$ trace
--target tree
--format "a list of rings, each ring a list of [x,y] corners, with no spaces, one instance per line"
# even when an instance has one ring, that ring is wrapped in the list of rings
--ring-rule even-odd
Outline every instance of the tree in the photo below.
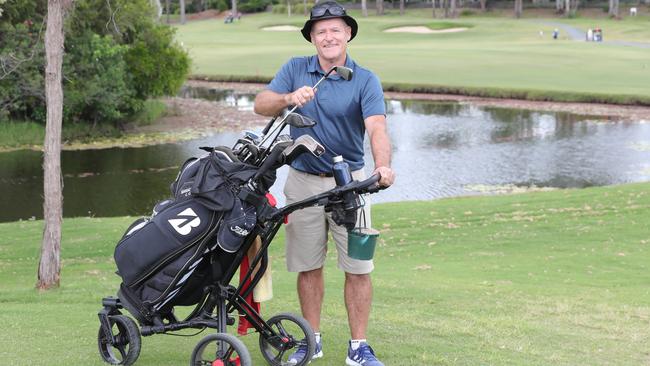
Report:
[[[514,4],[515,6],[514,12],[516,18],[520,18],[522,16],[523,8],[523,0],[515,0]]]
[[[383,15],[384,13],[384,9],[383,0],[376,0],[376,11],[377,15]]]
[[[63,21],[65,12],[71,4],[73,0],[48,0],[47,21],[45,39],[46,58],[45,79],[46,111],[46,132],[44,144],[44,219],[45,223],[39,264],[37,288],[42,290],[59,286],[61,265],[60,264],[61,226],[62,220],[62,179],[60,159],[61,141],[61,133],[63,114],[63,99],[62,72],[64,41]]]
[[[568,17],[570,16],[571,8],[571,0],[565,0],[565,6],[564,8],[565,12],[565,16]]]
[[[157,20],[161,20],[160,19],[162,15],[162,6],[160,0],[150,0],[151,5],[154,7],[155,7],[156,11]]]
[[[362,14],[363,17],[367,17],[368,15],[367,4],[367,0],[361,0],[361,4]]]
[[[185,0],[180,0],[179,6],[180,8],[180,22],[181,24],[185,24],[186,23],[185,10]]]
[[[619,15],[619,0],[609,0],[609,10],[608,12],[609,16],[614,17],[618,17]]]
[[[405,0],[400,0],[400,15],[404,15],[405,7]]]
[[[487,0],[479,0],[481,8],[481,12],[485,12],[486,10],[486,6]]]
[[[236,17],[238,12],[237,7],[237,0],[233,0],[231,1],[232,7],[232,14],[235,18]]]

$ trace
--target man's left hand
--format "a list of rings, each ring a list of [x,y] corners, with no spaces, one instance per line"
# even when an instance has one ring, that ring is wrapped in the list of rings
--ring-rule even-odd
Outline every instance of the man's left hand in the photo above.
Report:
[[[388,187],[392,185],[394,183],[395,175],[392,169],[388,167],[382,166],[377,168],[376,168],[373,173],[374,174],[380,174],[381,177],[378,183],[380,186],[384,187]]]

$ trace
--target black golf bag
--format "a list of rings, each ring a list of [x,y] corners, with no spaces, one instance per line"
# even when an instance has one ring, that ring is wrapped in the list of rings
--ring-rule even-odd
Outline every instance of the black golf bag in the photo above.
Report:
[[[194,305],[204,300],[204,287],[219,280],[247,236],[256,224],[256,214],[254,205],[240,199],[237,190],[257,172],[258,167],[233,161],[228,149],[216,149],[201,158],[191,158],[184,163],[176,179],[171,185],[172,199],[162,201],[155,206],[152,217],[137,220],[128,229],[116,247],[114,256],[122,282],[118,295],[124,305],[141,324],[151,324],[158,320],[172,317],[172,308],[177,305]],[[275,172],[271,171],[260,181],[267,190],[275,181]]]

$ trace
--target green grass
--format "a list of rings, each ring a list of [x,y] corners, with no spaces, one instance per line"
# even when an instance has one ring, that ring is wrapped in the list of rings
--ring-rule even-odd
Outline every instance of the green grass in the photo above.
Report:
[[[0,123],[0,151],[5,150],[21,148],[40,147],[43,143],[45,135],[45,126],[38,123],[27,121],[6,121]],[[122,138],[124,134],[122,130],[115,126],[106,124],[100,124],[94,125],[90,123],[68,123],[63,125],[62,136],[63,143],[67,145],[76,145],[94,143],[102,143],[106,141],[117,142],[113,140]],[[167,108],[165,104],[158,100],[147,100],[140,111],[130,118],[131,123],[137,126],[142,126],[151,124],[156,120],[167,114]],[[127,140],[133,140],[133,138]]]
[[[650,258],[650,183],[502,196],[475,197],[375,205],[373,225],[382,231],[376,254],[374,305],[368,337],[386,365],[647,365],[648,359],[650,296],[648,277]],[[102,296],[114,294],[119,284],[111,254],[116,242],[133,218],[80,218],[64,220],[62,251],[63,267],[61,288],[41,294],[34,290],[43,222],[0,223],[0,295],[1,309],[0,356],[6,365],[102,365],[96,350],[97,316]],[[336,267],[334,254],[326,262],[326,296],[323,311],[324,358],[313,365],[342,364],[348,335],[342,296],[342,274]],[[137,365],[185,365],[199,337],[179,338],[159,335],[143,339],[143,350]],[[265,317],[283,311],[299,312],[295,291],[295,275],[285,272],[281,236],[271,247],[275,299],[263,305]],[[255,334],[242,338],[253,355],[254,365],[263,365]]]
[[[16,121],[7,121],[3,122],[0,122],[0,146],[9,148],[21,146],[40,145],[43,143],[45,134],[45,129],[43,125],[34,122]]]
[[[613,103],[650,105],[650,49],[551,39],[552,26],[545,26],[539,23],[563,21],[580,27],[597,22],[604,29],[606,40],[647,41],[650,37],[650,18],[643,16],[618,21],[603,19],[520,19],[471,16],[455,20],[433,21],[428,10],[418,10],[400,16],[394,11],[383,17],[371,16],[363,19],[357,11],[351,11],[360,24],[359,34],[349,46],[349,52],[356,61],[376,72],[384,84],[406,90],[449,92],[477,95],[563,101],[607,101]],[[268,81],[291,56],[314,54],[313,46],[305,41],[298,32],[268,32],[259,30],[266,25],[301,24],[304,20],[302,15],[293,16],[265,13],[244,16],[241,22],[226,24],[217,20],[196,22],[178,26],[177,37],[189,51],[193,61],[193,74],[218,79]],[[466,32],[429,34],[385,33],[381,31],[389,27],[408,25],[429,25],[434,26],[440,22],[446,28],[455,24],[461,26],[472,25]],[[539,30],[544,30],[547,37],[540,38]]]
[[[45,135],[45,126],[36,122],[22,121],[9,121],[0,123],[0,149],[24,148],[42,146]],[[72,123],[63,125],[62,136],[63,143],[76,142],[87,142],[99,138],[112,138],[120,136],[121,133],[116,127],[107,125],[100,125],[94,126],[88,123]]]
[[[149,100],[145,101],[142,109],[136,115],[132,117],[132,122],[139,126],[152,124],[153,122],[167,114],[167,106],[162,102],[158,100]]]

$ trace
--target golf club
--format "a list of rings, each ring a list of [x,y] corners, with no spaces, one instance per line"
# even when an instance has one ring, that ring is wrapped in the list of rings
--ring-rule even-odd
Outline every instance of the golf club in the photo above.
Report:
[[[348,81],[352,79],[353,74],[353,70],[344,66],[333,66],[312,88],[314,89],[333,72],[336,71],[344,80]],[[272,135],[279,129],[281,130],[286,124],[285,122],[286,118],[298,108],[296,104],[289,112],[285,117],[280,120],[279,124],[270,132],[266,135],[258,145],[260,146]]]

